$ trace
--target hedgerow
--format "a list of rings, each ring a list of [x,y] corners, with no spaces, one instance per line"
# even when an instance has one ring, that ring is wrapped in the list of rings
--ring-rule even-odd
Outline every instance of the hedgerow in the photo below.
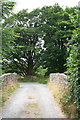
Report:
[[[67,70],[66,72],[68,77],[67,76],[68,88],[69,96],[66,96],[66,99],[67,103],[71,104],[70,103],[74,104],[76,112],[74,116],[75,117],[80,118],[80,10],[75,11],[76,14],[74,15],[69,16],[71,17],[71,21],[74,23],[75,31],[74,29],[72,37],[69,41],[68,39],[67,50],[69,54],[69,57],[67,59],[67,64],[66,62]]]

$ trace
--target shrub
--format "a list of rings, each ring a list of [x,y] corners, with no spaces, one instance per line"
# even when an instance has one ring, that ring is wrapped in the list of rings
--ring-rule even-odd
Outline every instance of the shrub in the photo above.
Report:
[[[44,76],[38,75],[40,76],[28,76],[24,77],[20,76],[18,80],[21,82],[35,82],[45,84],[47,83],[48,76]]]
[[[74,29],[72,39],[68,40],[68,42],[67,49],[69,53],[69,57],[67,58],[67,62],[66,67],[67,65],[67,70],[66,72],[68,77],[67,78],[68,86],[68,90],[67,94],[69,95],[66,95],[64,96],[66,101],[67,101],[67,104],[70,104],[71,103],[75,105],[76,112],[74,116],[75,117],[79,118],[80,116],[80,30],[79,26],[80,20],[79,15],[79,11],[76,11],[76,15],[72,16],[71,17],[71,21],[74,22],[75,31]],[[69,91],[69,94],[68,93]]]
[[[41,76],[45,76],[46,73],[48,68],[45,68],[45,69],[41,66],[40,65],[37,69],[36,73],[35,71],[36,75]]]

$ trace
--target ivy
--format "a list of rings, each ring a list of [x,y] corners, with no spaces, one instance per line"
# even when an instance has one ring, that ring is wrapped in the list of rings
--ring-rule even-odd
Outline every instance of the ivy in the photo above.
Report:
[[[69,54],[69,57],[67,59],[67,64],[66,62],[67,70],[66,72],[68,77],[67,76],[68,88],[69,91],[67,92],[71,93],[69,95],[71,96],[66,97],[67,102],[68,101],[71,101],[75,106],[77,118],[80,118],[80,17],[79,19],[80,10],[76,10],[78,11],[75,11],[75,15],[70,16],[71,20],[74,24],[75,30],[74,29],[72,37],[69,41],[68,39],[67,50]]]

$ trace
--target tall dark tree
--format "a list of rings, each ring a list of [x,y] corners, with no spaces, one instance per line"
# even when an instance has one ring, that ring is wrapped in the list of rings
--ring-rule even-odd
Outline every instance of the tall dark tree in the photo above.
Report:
[[[67,39],[70,39],[71,37],[72,31],[74,27],[73,26],[69,18],[69,16],[68,12],[67,12],[61,8],[58,4],[53,5],[55,6],[49,6],[49,7],[47,6],[42,8],[41,11],[42,14],[41,15],[42,30],[43,30],[45,34],[43,40],[44,38],[44,48],[46,48],[42,51],[43,55],[43,59],[42,60],[46,67],[48,67],[48,74],[52,72],[64,72],[66,68],[65,69],[64,65],[66,62],[67,53],[66,46],[65,46],[67,42],[66,38]]]

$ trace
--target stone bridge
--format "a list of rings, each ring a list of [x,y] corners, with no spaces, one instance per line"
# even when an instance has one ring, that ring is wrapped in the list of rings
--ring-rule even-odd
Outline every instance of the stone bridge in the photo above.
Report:
[[[65,79],[68,78],[66,77],[68,76],[63,73],[51,73],[50,76],[50,82],[55,83],[53,84],[59,83],[62,87],[66,85],[67,83]]]
[[[1,83],[0,84],[0,89],[5,86],[7,86],[7,85],[12,83],[17,82],[17,74],[15,73],[9,73],[5,74],[2,74],[4,75],[0,76]]]

